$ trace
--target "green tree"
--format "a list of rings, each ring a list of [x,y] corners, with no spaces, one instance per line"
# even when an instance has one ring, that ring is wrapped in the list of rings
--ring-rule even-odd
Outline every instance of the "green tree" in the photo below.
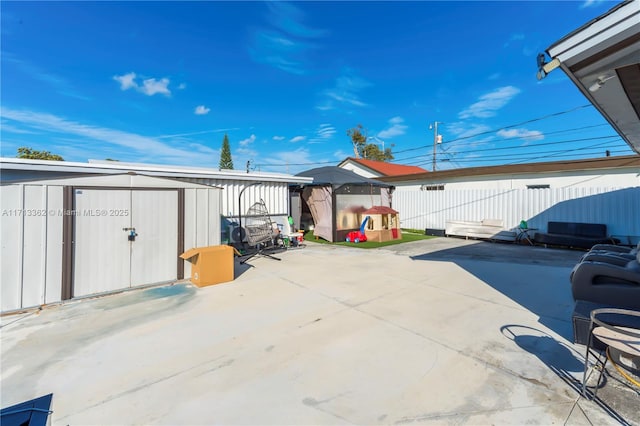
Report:
[[[351,139],[355,158],[360,158],[367,143],[367,132],[360,123],[355,127],[347,130],[347,134]]]
[[[47,160],[60,161],[64,161],[63,157],[59,155],[53,154],[47,151],[43,151],[35,150],[29,147],[19,147],[17,151],[17,158],[28,159]]]
[[[363,150],[363,157],[367,159],[381,161],[388,161],[394,159],[391,148],[386,148],[383,150],[380,149],[377,144],[369,143],[371,144],[366,144]]]
[[[347,134],[351,139],[354,152],[355,158],[363,158],[380,161],[386,161],[394,159],[391,148],[387,148],[383,150],[380,149],[377,144],[368,142],[367,132],[360,123],[355,127],[347,130]]]
[[[234,168],[229,142],[227,134],[225,134],[223,140],[220,155],[219,170],[226,169],[233,170]]]

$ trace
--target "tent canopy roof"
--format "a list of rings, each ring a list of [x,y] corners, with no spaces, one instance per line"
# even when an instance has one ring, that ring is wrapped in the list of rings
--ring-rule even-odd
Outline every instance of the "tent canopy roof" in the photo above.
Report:
[[[366,178],[348,170],[335,166],[326,166],[308,170],[297,174],[296,176],[313,178],[313,183],[308,185],[332,185],[335,187],[347,184],[369,184],[375,186],[388,188],[393,186],[389,184],[372,179]]]

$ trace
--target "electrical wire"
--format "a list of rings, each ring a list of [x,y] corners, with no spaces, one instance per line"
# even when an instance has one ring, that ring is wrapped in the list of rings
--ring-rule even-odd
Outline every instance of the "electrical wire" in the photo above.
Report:
[[[471,139],[476,137],[495,133],[501,130],[509,129],[520,126],[571,113],[589,107],[594,107],[590,104],[585,104],[570,109],[549,114],[498,128],[476,133],[443,142],[443,145],[446,144],[450,145],[460,141]],[[506,147],[490,148],[479,150],[465,150],[465,154],[484,151],[491,151],[509,149],[531,148],[532,147],[557,144],[577,142],[589,140],[620,137],[617,135],[599,137],[576,139],[538,144],[526,145],[519,147]],[[283,163],[273,163],[255,164],[256,167],[275,167],[308,166],[335,164],[335,161],[323,161],[321,162]],[[547,135],[580,131],[590,129],[597,127],[608,126],[608,123],[600,124],[575,128],[558,130],[544,133]],[[394,159],[394,162],[403,162],[409,160],[415,160],[412,162],[404,163],[408,165],[415,164],[416,157],[422,157],[431,156],[431,153],[422,155],[399,159]],[[423,145],[418,147],[408,148],[403,150],[395,151],[394,155],[423,149],[432,147],[430,145]],[[506,137],[496,141],[522,140],[522,136]],[[486,161],[486,157],[476,160],[469,161]],[[580,148],[566,151],[568,152],[579,150]],[[454,162],[463,162],[468,160],[457,160]],[[420,164],[427,164],[425,162]]]

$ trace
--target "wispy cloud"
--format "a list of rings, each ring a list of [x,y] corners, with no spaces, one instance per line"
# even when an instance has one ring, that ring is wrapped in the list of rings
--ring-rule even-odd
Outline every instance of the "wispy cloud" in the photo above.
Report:
[[[171,92],[168,87],[170,83],[169,78],[160,78],[162,79],[151,78],[143,79],[141,85],[135,80],[139,78],[135,72],[132,72],[121,75],[116,75],[112,78],[120,84],[120,89],[124,91],[131,89],[133,89],[148,96],[152,96],[156,94],[161,94],[166,96],[170,96]]]
[[[521,33],[515,33],[510,36],[508,41],[506,41],[503,45],[504,49],[508,47],[515,42],[519,42],[525,39],[525,35]]]
[[[317,136],[320,138],[324,139],[328,139],[332,138],[336,131],[335,127],[328,123],[322,123],[324,124],[320,124],[317,130]]]
[[[158,139],[173,138],[180,137],[191,136],[203,134],[214,133],[218,133],[227,132],[235,130],[239,130],[239,128],[221,128],[223,129],[218,129],[201,131],[185,133],[177,134],[156,136],[153,138]]]
[[[280,136],[276,135],[275,137],[274,135],[272,139],[276,141],[281,141],[285,139],[285,137],[284,136]]]
[[[497,132],[498,136],[509,139],[522,139],[527,142],[544,139],[544,136],[542,132],[536,130],[518,129],[502,129]]]
[[[344,151],[339,149],[340,150],[336,150],[333,154],[334,158],[342,160],[348,157],[349,157],[350,154],[352,155],[353,153],[348,153]]]
[[[488,125],[482,124],[470,124],[463,122],[455,122],[446,125],[446,132],[451,134],[455,136],[455,138],[467,138],[471,136],[478,135],[487,132],[491,129]]]
[[[2,120],[0,127],[1,132],[5,132],[17,134],[35,134],[39,133],[32,130],[26,129],[19,127],[14,126],[10,124],[6,121]],[[3,139],[3,143],[5,142]]]
[[[255,142],[256,138],[255,134],[251,134],[249,137],[240,141],[239,144],[241,147],[245,148],[249,146]]]
[[[203,145],[189,141],[189,143],[177,143],[173,141],[166,143],[154,138],[124,131],[86,124],[60,117],[52,114],[21,110],[16,110],[2,106],[0,113],[2,119],[31,130],[35,129],[45,134],[52,136],[81,138],[88,159],[93,157],[93,142],[101,142],[104,150],[120,147],[127,148],[126,152],[137,158],[150,158],[149,153],[153,153],[153,160],[167,160],[174,164],[181,163],[189,164],[200,159],[201,152],[207,152],[211,149]],[[189,149],[178,149],[173,146],[184,146]]]
[[[3,51],[2,54],[3,60],[16,66],[25,74],[36,80],[43,82],[50,86],[59,94],[69,97],[84,100],[90,100],[92,99],[79,93],[73,88],[71,83],[65,78],[51,72],[43,70],[30,62],[17,58],[9,52]]]
[[[312,156],[309,150],[301,146],[294,150],[290,149],[278,152],[273,152],[269,155],[256,161],[259,165],[261,171],[269,171],[289,173],[294,174],[309,168],[309,166],[304,163],[322,162],[327,160],[316,155]]]
[[[187,86],[186,83],[180,83],[177,88],[179,89],[177,90],[182,90],[186,89]]]
[[[361,107],[368,105],[360,99],[359,92],[372,85],[371,83],[359,77],[350,69],[346,69],[336,80],[335,87],[323,90],[320,94],[322,101],[315,107],[320,110],[331,110],[340,108]]]
[[[203,105],[200,105],[195,108],[194,113],[197,115],[205,115],[209,113],[210,112],[210,108],[208,108]]]
[[[380,138],[391,138],[405,134],[406,130],[407,130],[408,126],[404,125],[404,118],[397,116],[392,118],[388,122],[390,127],[380,132],[376,135]]]
[[[294,143],[296,143],[304,141],[307,138],[304,136],[295,136],[289,140],[289,142]]]
[[[604,2],[606,0],[585,0],[580,6],[581,9],[587,8],[591,7],[596,6]]]
[[[336,132],[336,130],[334,126],[328,123],[324,123],[319,125],[313,137],[311,137],[308,141],[309,144],[314,144],[323,143],[329,140],[331,140]]]
[[[311,68],[307,55],[307,51],[319,47],[309,40],[317,39],[327,34],[325,30],[313,28],[305,24],[305,14],[294,5],[279,1],[277,2],[267,2],[268,11],[267,18],[270,28],[261,28],[255,31],[252,37],[252,42],[248,49],[252,59],[259,63],[264,63],[289,73],[301,75],[307,73]]]
[[[495,116],[497,111],[502,108],[512,100],[516,95],[520,93],[520,89],[513,86],[506,86],[497,89],[480,97],[478,101],[459,113],[458,116],[461,119],[466,119],[474,117],[479,118],[487,118]]]

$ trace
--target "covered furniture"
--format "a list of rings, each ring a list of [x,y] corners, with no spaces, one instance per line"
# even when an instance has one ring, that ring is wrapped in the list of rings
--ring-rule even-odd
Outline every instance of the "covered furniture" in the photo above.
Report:
[[[581,261],[589,260],[592,261],[601,261],[607,263],[615,263],[617,264],[633,260],[640,250],[640,243],[635,247],[630,247],[607,244],[598,244],[592,247],[590,251],[586,253],[582,256]]]
[[[566,222],[550,221],[547,227],[547,232],[536,232],[534,236],[534,242],[545,245],[556,245],[577,248],[590,249],[597,244],[615,244],[620,242],[617,239],[610,237],[607,232],[606,224],[590,223]]]
[[[640,252],[633,260],[610,262],[587,260],[579,262],[573,269],[570,275],[572,294],[575,303],[572,318],[574,333],[574,343],[587,344],[590,332],[590,314],[594,309],[603,308],[622,308],[640,311]],[[635,324],[624,324],[630,326]]]
[[[445,236],[459,236],[467,238],[473,238],[508,241],[515,241],[516,237],[516,233],[511,231],[505,230],[502,219],[484,219],[480,221],[471,221],[449,220],[445,221]]]

